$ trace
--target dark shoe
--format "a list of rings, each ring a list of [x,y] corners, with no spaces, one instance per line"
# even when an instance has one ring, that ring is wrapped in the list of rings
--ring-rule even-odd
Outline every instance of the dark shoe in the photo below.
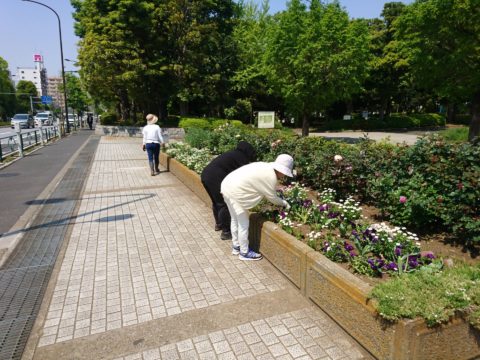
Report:
[[[226,232],[222,231],[221,236],[221,240],[231,240],[232,238],[231,232]]]
[[[221,226],[219,224],[215,224],[215,231],[219,231],[222,230]]]

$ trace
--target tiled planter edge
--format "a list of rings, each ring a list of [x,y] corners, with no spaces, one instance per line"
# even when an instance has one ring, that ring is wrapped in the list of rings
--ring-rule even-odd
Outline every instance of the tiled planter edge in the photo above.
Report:
[[[251,217],[250,241],[256,243],[260,241],[262,254],[289,279],[301,292],[330,316],[373,355],[380,359],[404,360],[437,359],[471,359],[480,355],[480,332],[476,331],[460,317],[455,317],[447,324],[434,328],[428,328],[422,319],[402,320],[394,324],[388,323],[379,318],[372,304],[367,301],[367,295],[371,288],[368,284],[285,232],[272,222],[263,221],[254,213]],[[162,152],[159,161],[208,205],[210,206],[211,202],[201,183],[199,175]]]

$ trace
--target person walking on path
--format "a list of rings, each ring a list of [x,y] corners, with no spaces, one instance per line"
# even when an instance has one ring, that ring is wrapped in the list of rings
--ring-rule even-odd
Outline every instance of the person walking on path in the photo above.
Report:
[[[215,222],[215,231],[221,230],[221,240],[228,240],[232,238],[230,228],[231,218],[228,208],[220,191],[222,181],[231,172],[255,160],[256,156],[256,152],[252,145],[245,141],[240,141],[235,149],[224,153],[218,156],[214,159],[206,166],[201,175],[201,181],[212,202],[212,209]]]
[[[290,206],[287,201],[276,195],[276,190],[277,182],[285,176],[292,177],[293,159],[289,154],[281,154],[276,158],[275,162],[256,162],[246,165],[235,170],[225,177],[221,185],[221,191],[230,212],[231,218],[232,250],[232,255],[239,255],[239,260],[258,260],[262,259],[262,255],[253,251],[249,247],[248,233],[249,231],[249,217],[248,210],[254,207],[265,197],[272,203],[289,209]]]
[[[158,117],[152,114],[149,114],[146,116],[147,124],[142,130],[143,136],[143,144],[142,149],[147,151],[150,169],[151,171],[151,176],[153,176],[160,173],[159,168],[159,158],[160,146],[164,144],[164,141],[161,132],[161,128],[155,123],[158,121]]]
[[[88,114],[87,117],[87,122],[90,130],[94,129],[93,128],[93,116],[92,114]]]

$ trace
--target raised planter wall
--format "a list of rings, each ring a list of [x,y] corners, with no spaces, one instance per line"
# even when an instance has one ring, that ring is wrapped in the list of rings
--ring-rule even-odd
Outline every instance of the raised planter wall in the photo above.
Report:
[[[407,360],[449,360],[471,359],[480,356],[480,332],[474,329],[465,321],[458,317],[453,319],[447,324],[433,328],[428,328],[422,319],[402,320],[395,323],[386,322],[379,317],[372,304],[367,298],[371,286],[282,230],[274,223],[262,220],[254,213],[251,217],[250,242],[261,246],[260,250],[265,257],[299,288],[300,292],[317,305],[372,354],[378,359]],[[203,188],[199,175],[162,152],[160,159],[161,164],[175,175],[209,206],[211,205],[210,199]]]

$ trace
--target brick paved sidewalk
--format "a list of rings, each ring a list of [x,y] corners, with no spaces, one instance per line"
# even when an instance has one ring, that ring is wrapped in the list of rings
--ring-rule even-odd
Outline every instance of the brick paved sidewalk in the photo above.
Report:
[[[58,276],[53,290],[44,299],[44,309],[48,309],[39,319],[34,359],[331,359],[359,359],[368,357],[359,346],[325,315],[308,301],[266,260],[255,262],[243,262],[231,255],[230,242],[221,241],[214,229],[210,209],[170,173],[164,172],[154,177],[149,176],[146,154],[142,152],[139,139],[103,137],[98,147],[85,190],[79,202],[79,209],[63,259],[58,260]]]

